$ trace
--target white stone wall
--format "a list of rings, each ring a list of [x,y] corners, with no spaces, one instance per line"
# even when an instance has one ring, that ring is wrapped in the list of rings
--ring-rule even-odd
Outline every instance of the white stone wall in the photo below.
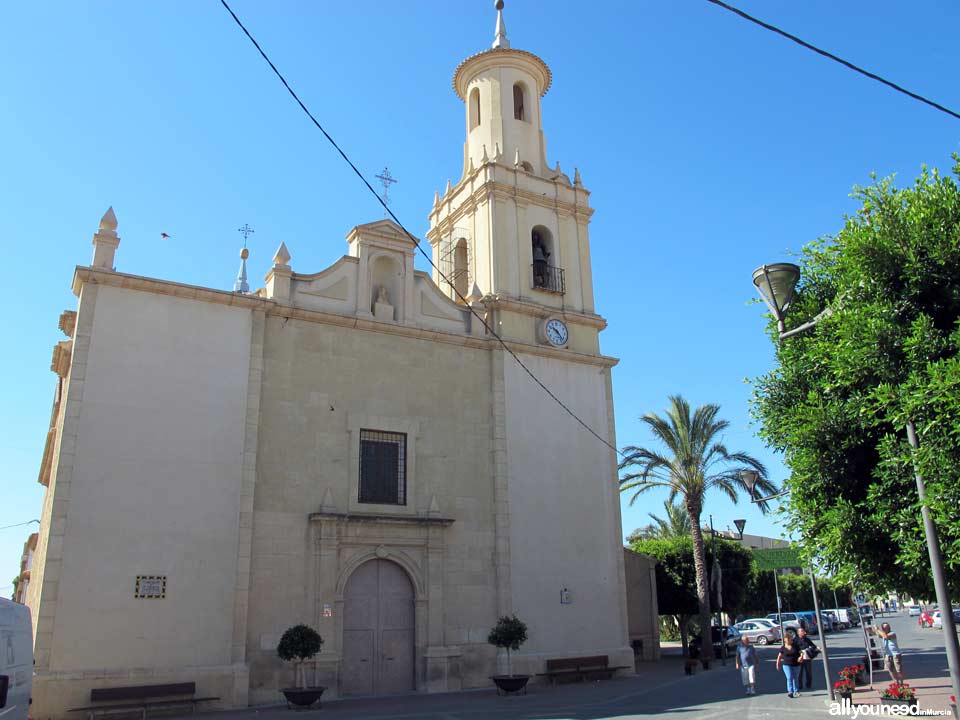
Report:
[[[86,370],[83,405],[76,444],[55,629],[49,667],[53,671],[104,668],[195,666],[229,664],[237,549],[237,522],[250,333],[250,312],[227,307],[101,286],[98,295]],[[136,575],[167,575],[166,599],[134,599]]]
[[[529,640],[519,654],[531,657],[531,670],[542,673],[541,657],[610,654],[612,664],[632,664],[632,653],[628,651],[620,518],[615,455],[549,398],[511,357],[504,358],[510,530],[510,577],[514,612],[528,624]],[[525,354],[520,356],[526,366],[592,428],[615,444],[611,431],[608,389],[609,370]],[[561,605],[561,590],[569,590],[571,603]]]
[[[277,684],[289,682],[291,671],[276,658],[275,647],[284,629],[300,621],[316,626],[325,640],[320,664],[334,663],[322,680],[336,693],[336,663],[339,653],[340,574],[353,559],[380,546],[411,560],[414,586],[423,586],[424,611],[418,618],[418,686],[424,690],[423,659],[428,648],[459,646],[464,686],[488,684],[490,651],[485,635],[496,619],[491,454],[490,354],[488,350],[269,316],[266,323],[258,468],[254,510],[248,653],[251,670],[251,701],[275,700]],[[356,504],[357,448],[353,438],[357,428],[407,431],[407,506],[364,506]],[[406,516],[426,516],[433,500],[440,516],[455,520],[450,527],[435,531],[442,539],[439,567],[430,566],[417,530],[365,524],[346,525],[345,536],[326,540],[315,556],[308,515],[322,507],[344,513],[382,512]],[[338,609],[331,618],[323,618],[320,609],[325,603]]]

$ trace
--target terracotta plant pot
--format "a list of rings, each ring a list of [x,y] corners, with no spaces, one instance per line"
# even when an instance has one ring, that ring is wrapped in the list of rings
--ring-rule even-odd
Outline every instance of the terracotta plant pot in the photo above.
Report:
[[[320,700],[321,696],[327,687],[317,686],[314,687],[300,688],[284,688],[280,691],[285,695],[288,705],[294,705],[300,707],[309,707]]]
[[[495,676],[490,676],[500,692],[508,694],[522,691],[525,692],[525,688],[529,680],[530,675],[499,675]]]

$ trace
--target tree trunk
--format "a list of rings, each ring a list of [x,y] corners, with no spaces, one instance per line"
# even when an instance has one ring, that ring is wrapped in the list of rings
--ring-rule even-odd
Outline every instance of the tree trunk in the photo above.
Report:
[[[688,627],[689,616],[685,615],[679,615],[677,617],[681,643],[682,656],[685,658],[689,658]]]
[[[693,546],[699,613],[701,629],[701,658],[705,661],[710,661],[714,659],[710,618],[710,597],[706,564],[706,555],[704,541],[700,524],[700,507],[688,503],[687,508],[690,517]]]

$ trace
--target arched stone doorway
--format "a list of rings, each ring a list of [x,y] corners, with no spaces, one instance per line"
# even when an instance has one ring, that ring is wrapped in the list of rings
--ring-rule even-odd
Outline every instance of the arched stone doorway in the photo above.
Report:
[[[343,655],[341,667],[341,695],[370,695],[395,693],[414,690],[414,651],[415,631],[414,590],[406,573],[398,564],[377,558],[364,563],[355,570],[347,582],[344,593],[343,628]]]

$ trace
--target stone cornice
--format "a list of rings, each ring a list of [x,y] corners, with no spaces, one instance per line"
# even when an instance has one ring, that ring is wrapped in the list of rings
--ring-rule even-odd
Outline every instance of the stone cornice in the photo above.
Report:
[[[530,73],[538,80],[539,92],[541,97],[547,93],[552,81],[552,74],[545,62],[534,54],[523,50],[503,48],[497,48],[484,51],[469,57],[462,61],[455,70],[452,82],[453,90],[461,100],[465,100],[467,87],[471,79],[484,70],[497,67],[514,67]]]
[[[578,311],[554,308],[541,305],[534,302],[506,295],[492,295],[484,298],[484,305],[489,309],[499,309],[539,318],[558,316],[571,323],[591,327],[601,331],[607,327],[607,321],[601,316],[590,313],[585,313]]]
[[[78,297],[84,283],[96,284],[265,312],[269,316],[286,318],[382,333],[485,350],[496,350],[500,346],[494,337],[463,335],[394,323],[387,323],[352,315],[341,315],[283,304],[271,299],[132,275],[86,266],[77,266],[73,281],[73,291]],[[604,367],[612,367],[618,363],[617,359],[599,355],[588,354],[507,340],[505,344],[515,352]],[[542,317],[547,310],[542,306],[503,297],[489,297],[494,306]],[[606,323],[600,316],[551,309],[548,314],[560,314],[571,321],[603,328]]]
[[[331,519],[349,522],[408,525],[433,525],[448,526],[454,523],[456,519],[439,517],[428,515],[410,515],[372,514],[349,513],[333,511],[321,511],[308,514],[308,519],[312,522]]]
[[[428,232],[428,237],[439,229],[453,223],[474,210],[481,201],[482,196],[492,195],[495,199],[520,201],[542,207],[548,207],[575,217],[579,220],[589,220],[595,210],[588,205],[568,201],[555,196],[547,196],[491,178],[470,188],[463,183],[445,197],[438,205],[433,208],[428,216],[433,225]],[[563,190],[581,195],[589,196],[589,190],[570,187]],[[461,190],[469,195],[454,208],[455,197]],[[442,220],[437,221],[444,210],[446,214]]]

